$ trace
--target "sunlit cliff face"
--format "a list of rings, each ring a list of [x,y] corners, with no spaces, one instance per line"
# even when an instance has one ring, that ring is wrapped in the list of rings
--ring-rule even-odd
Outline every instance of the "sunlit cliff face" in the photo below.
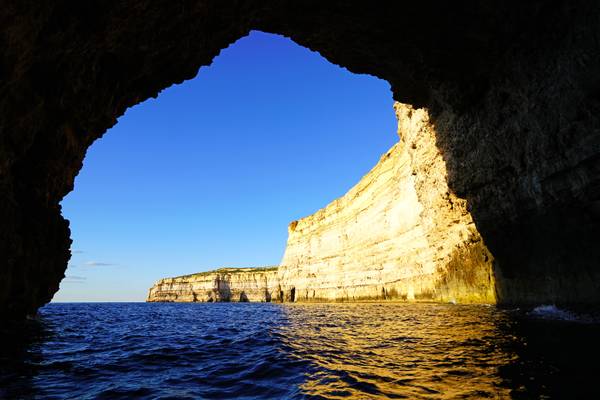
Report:
[[[398,121],[399,142],[381,157],[379,163],[346,194],[312,215],[290,223],[286,250],[278,270],[266,273],[256,270],[251,290],[260,295],[251,297],[256,301],[265,301],[264,293],[269,293],[268,299],[297,302],[326,301],[393,300],[474,303],[496,303],[492,256],[476,227],[465,200],[459,198],[448,189],[446,163],[436,144],[435,128],[425,109],[416,109],[409,105],[396,103],[394,107]],[[218,271],[212,275],[187,276],[159,281],[150,291],[149,301],[209,301],[220,283]],[[248,291],[246,272],[227,274],[228,291]]]
[[[473,303],[492,303],[496,301],[493,271],[493,257],[486,247],[468,210],[466,201],[455,196],[447,185],[447,171],[443,156],[436,144],[436,132],[426,109],[416,109],[409,105],[396,103],[394,107],[396,112],[400,142],[382,156],[380,162],[345,195],[314,214],[290,224],[288,243],[280,268],[281,283],[285,291],[294,286],[297,301],[392,299]]]

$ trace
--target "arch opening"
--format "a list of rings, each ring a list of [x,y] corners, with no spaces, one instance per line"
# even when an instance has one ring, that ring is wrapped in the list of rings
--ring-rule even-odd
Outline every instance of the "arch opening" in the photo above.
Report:
[[[241,268],[279,265],[285,245],[288,222],[311,213],[347,191],[397,139],[391,94],[387,84],[375,78],[352,74],[327,62],[320,56],[280,36],[253,31],[226,49],[192,80],[165,90],[158,98],[130,109],[117,124],[90,148],[73,192],[63,202],[63,215],[70,220],[73,241],[71,262],[54,301],[144,301],[153,283],[167,276],[186,275],[224,267]],[[223,289],[226,275],[219,277],[218,289],[208,288],[204,294],[189,292],[178,299],[189,301],[218,298],[236,301],[249,298],[242,290]],[[270,291],[259,290],[262,298],[271,299]]]
[[[493,254],[499,301],[506,304],[597,304],[600,300],[600,251],[595,240],[600,234],[598,219],[598,156],[599,150],[597,84],[600,61],[596,47],[598,4],[590,1],[575,5],[565,1],[558,4],[507,2],[492,5],[477,3],[460,5],[423,2],[409,5],[313,4],[208,2],[189,8],[170,8],[158,3],[141,8],[127,2],[110,7],[97,3],[85,8],[27,5],[6,8],[7,49],[0,63],[7,82],[1,86],[3,114],[0,165],[3,200],[0,215],[3,222],[0,254],[6,254],[0,282],[0,315],[10,318],[22,318],[52,298],[69,257],[69,227],[60,214],[60,200],[70,191],[88,146],[106,130],[127,108],[157,94],[161,89],[194,76],[199,66],[208,64],[227,44],[255,29],[283,34],[354,72],[368,72],[390,82],[395,100],[426,108],[435,129],[436,143],[446,164],[448,188],[467,201],[475,223]],[[426,20],[432,29],[422,29]]]

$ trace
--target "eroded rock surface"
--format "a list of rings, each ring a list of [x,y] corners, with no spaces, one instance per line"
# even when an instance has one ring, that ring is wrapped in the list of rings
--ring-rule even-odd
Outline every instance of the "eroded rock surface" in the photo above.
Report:
[[[271,268],[223,268],[213,271],[159,280],[149,291],[147,302],[264,302],[275,301],[279,299],[280,291],[277,275],[277,267]]]
[[[295,300],[304,301],[382,299],[422,300],[491,303],[496,302],[492,266],[493,258],[486,248],[466,207],[466,202],[449,192],[445,163],[435,143],[435,132],[426,111],[422,109],[415,110],[412,106],[396,103],[395,108],[399,124],[400,142],[391,148],[365,177],[345,195],[312,215],[290,224],[288,241],[280,270],[280,277],[284,293],[295,287]]]

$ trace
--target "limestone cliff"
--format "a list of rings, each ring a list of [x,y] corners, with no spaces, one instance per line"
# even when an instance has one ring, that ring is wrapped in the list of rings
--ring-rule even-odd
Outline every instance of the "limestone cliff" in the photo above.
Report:
[[[346,194],[312,215],[290,224],[287,247],[279,271],[225,270],[160,280],[150,291],[149,301],[236,301],[240,298],[255,301],[283,300],[288,301],[345,301],[375,299],[387,299],[471,302],[495,302],[495,295],[492,274],[492,256],[486,248],[466,208],[466,203],[448,190],[445,163],[436,145],[433,129],[426,111],[395,103],[400,141],[381,157],[379,163]]]
[[[435,141],[435,134],[426,111],[402,104],[395,103],[400,142],[391,148],[365,177],[345,195],[312,215],[290,224],[288,243],[280,268],[280,279],[284,292],[289,293],[293,287],[295,299],[301,301],[324,300],[395,299],[469,302],[495,302],[491,255],[485,246],[466,207],[466,202],[453,195],[448,188],[445,163]]]
[[[279,295],[279,288],[277,278],[277,267],[272,268],[223,268],[213,271],[159,280],[149,291],[147,302],[211,302],[226,301],[239,302],[252,301],[265,302],[276,300]]]

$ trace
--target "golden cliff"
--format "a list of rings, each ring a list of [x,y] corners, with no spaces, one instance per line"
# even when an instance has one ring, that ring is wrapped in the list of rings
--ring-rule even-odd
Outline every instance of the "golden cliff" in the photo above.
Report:
[[[277,277],[277,267],[270,268],[223,268],[213,271],[200,273],[177,277],[161,279],[150,289],[147,301],[152,302],[199,302],[228,301],[237,302],[252,301],[265,302],[276,300],[279,293],[279,289]]]
[[[288,228],[289,236],[284,256],[278,270],[263,271],[241,270],[225,270],[160,280],[150,291],[148,301],[234,301],[247,299],[251,301],[323,301],[392,300],[492,303],[496,301],[492,265],[493,257],[485,246],[466,207],[466,202],[452,194],[447,185],[447,174],[443,156],[436,145],[434,128],[425,109],[414,109],[408,105],[396,103],[394,107],[398,121],[399,142],[380,158],[379,163],[346,194],[312,215],[291,223]]]

